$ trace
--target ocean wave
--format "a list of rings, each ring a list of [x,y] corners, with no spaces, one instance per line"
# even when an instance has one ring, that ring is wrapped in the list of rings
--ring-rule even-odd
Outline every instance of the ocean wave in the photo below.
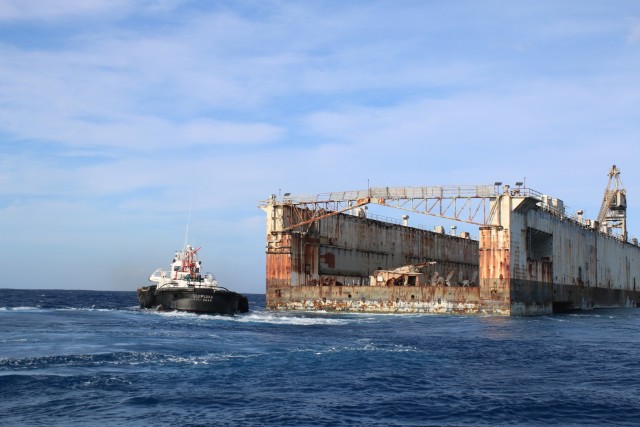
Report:
[[[295,311],[281,312],[258,311],[243,315],[237,316],[239,321],[261,321],[265,323],[277,323],[297,325],[329,325],[364,324],[379,324],[387,322],[391,319],[423,318],[425,314],[399,314],[377,313],[363,313],[355,312],[341,313],[322,311]]]
[[[182,311],[170,311],[152,310],[148,310],[140,309],[140,313],[144,315],[157,316],[169,318],[178,318],[197,319],[203,316],[203,315],[197,313]]]
[[[99,308],[97,308],[94,306],[91,307],[71,307],[57,308],[56,311],[73,311],[71,312],[80,311],[87,311],[104,312],[121,311],[117,309]]]
[[[225,353],[217,354],[193,355],[179,355],[150,352],[116,352],[112,353],[63,355],[37,357],[15,358],[0,357],[0,377],[4,371],[13,372],[23,369],[27,370],[38,369],[67,368],[89,368],[111,366],[125,366],[148,365],[154,366],[175,364],[180,365],[204,365],[234,359],[243,359],[256,356],[252,354]]]
[[[344,325],[350,323],[348,319],[331,317],[313,316],[302,316],[281,315],[264,312],[256,312],[233,317],[228,320],[244,323],[262,323],[286,325],[308,326],[321,325]]]
[[[300,349],[297,351],[307,352],[311,352],[317,355],[340,353],[377,352],[382,353],[412,353],[420,351],[414,346],[394,344],[377,344],[370,342],[359,345],[351,346],[341,346],[337,347],[335,346],[320,350],[314,349]]]
[[[350,319],[341,318],[337,318],[332,314],[325,317],[318,313],[295,315],[285,315],[261,311],[257,311],[233,316],[209,314],[203,314],[181,311],[150,311],[144,310],[141,312],[168,318],[192,320],[202,322],[219,321],[245,323],[261,323],[285,325],[311,326],[316,325],[342,325],[350,323]]]
[[[122,308],[99,308],[94,305],[90,307],[71,307],[27,306],[0,307],[0,312],[4,312],[35,311],[46,311],[69,312],[80,312],[85,311],[104,312],[127,311],[133,311],[138,309],[138,307],[134,306]]]
[[[36,307],[30,306],[18,306],[14,307],[0,307],[0,311],[29,311],[40,310],[41,308],[42,307],[34,306]]]
[[[139,310],[138,306],[122,307],[115,307],[109,308],[97,307],[95,304],[90,307],[63,307],[53,309],[59,311],[80,311],[103,312],[126,312],[137,311]]]

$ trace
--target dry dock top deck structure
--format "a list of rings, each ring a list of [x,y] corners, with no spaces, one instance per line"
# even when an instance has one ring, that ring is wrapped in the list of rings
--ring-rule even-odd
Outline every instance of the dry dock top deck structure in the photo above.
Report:
[[[619,181],[619,172],[614,165],[597,221],[583,220],[581,210],[569,218],[562,200],[549,197],[516,183],[513,187],[501,184],[473,186],[381,188],[307,196],[272,197],[260,205],[267,215],[266,264],[266,295],[268,309],[385,312],[400,313],[449,313],[507,315],[539,315],[568,310],[604,307],[636,307],[640,301],[637,287],[640,276],[640,249],[635,238],[628,242],[626,224],[626,193]],[[403,222],[383,220],[368,215],[365,208],[370,203],[479,225],[479,240],[472,240],[468,233],[446,234],[442,228],[430,231],[409,227],[406,215]]]

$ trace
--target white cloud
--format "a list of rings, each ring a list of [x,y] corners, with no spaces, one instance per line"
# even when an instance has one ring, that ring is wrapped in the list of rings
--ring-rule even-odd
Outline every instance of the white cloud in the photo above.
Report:
[[[44,0],[4,0],[0,5],[0,20],[37,20],[41,19],[48,20],[69,16],[92,15],[100,15],[106,12],[121,11],[125,10],[131,2],[124,0],[58,0],[54,1]]]
[[[100,20],[108,16],[121,17],[134,12],[143,13],[171,13],[186,1],[184,0],[141,0],[135,1],[123,0],[4,0],[0,4],[0,21],[17,21],[40,20],[52,21],[69,18],[88,18]]]
[[[185,124],[181,134],[185,137],[181,140],[187,143],[212,144],[231,143],[248,144],[268,142],[274,141],[279,139],[284,135],[284,130],[273,125],[256,123],[228,123],[210,120],[201,120]]]
[[[279,127],[266,123],[261,123],[203,120],[189,121],[185,123],[175,123],[155,116],[141,117],[132,116],[114,118],[107,122],[62,116],[54,112],[7,109],[0,108],[0,123],[4,129],[18,139],[53,141],[69,147],[123,148],[143,151],[198,145],[242,144],[258,144],[276,141],[284,135],[285,131]]]
[[[627,37],[627,41],[631,44],[636,44],[640,43],[640,22],[635,22],[632,26]]]

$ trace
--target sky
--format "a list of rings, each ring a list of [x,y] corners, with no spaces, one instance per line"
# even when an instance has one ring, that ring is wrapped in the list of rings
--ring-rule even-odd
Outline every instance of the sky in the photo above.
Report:
[[[527,187],[563,200],[571,211],[584,209],[586,219],[597,217],[612,164],[618,165],[627,194],[630,238],[640,235],[640,1],[362,1],[0,0],[0,230],[1,288],[129,290],[148,284],[147,277],[157,268],[167,266],[186,240],[199,248],[204,270],[213,272],[222,285],[242,293],[264,293],[266,216],[257,206],[272,194],[313,194],[373,187],[489,184],[526,181]],[[441,224],[442,220],[412,214],[410,220],[430,226]],[[399,219],[404,211],[390,210],[385,215]]]

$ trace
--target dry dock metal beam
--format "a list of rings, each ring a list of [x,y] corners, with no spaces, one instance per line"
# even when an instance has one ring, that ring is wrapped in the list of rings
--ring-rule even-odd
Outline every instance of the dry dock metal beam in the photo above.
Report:
[[[310,196],[306,195],[291,196],[287,194],[282,201],[282,205],[288,205],[307,209],[313,214],[305,219],[301,218],[299,222],[282,230],[288,231],[346,211],[358,212],[359,208],[371,203],[417,213],[484,226],[491,225],[497,205],[490,202],[501,195],[501,184],[497,183],[492,185],[452,186],[406,187],[388,187],[370,188],[366,190],[349,191],[325,193]],[[517,188],[510,191],[526,196],[538,198],[538,194],[529,194],[529,190],[525,188]],[[274,195],[269,203],[275,203]],[[505,191],[509,191],[509,186],[505,186]]]

